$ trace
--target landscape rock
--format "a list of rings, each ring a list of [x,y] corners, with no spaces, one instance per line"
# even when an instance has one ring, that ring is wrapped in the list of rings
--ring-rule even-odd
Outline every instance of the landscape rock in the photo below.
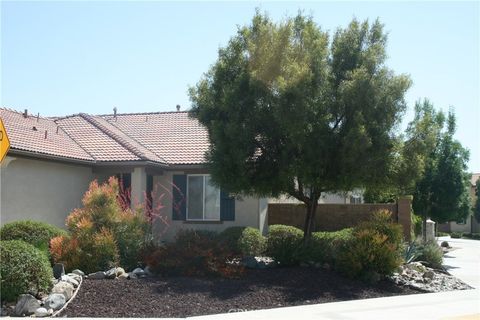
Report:
[[[243,260],[241,261],[244,267],[245,266],[247,268],[253,269],[257,267],[257,260],[252,256],[247,256],[241,259]]]
[[[34,313],[37,309],[41,307],[40,302],[33,296],[29,294],[21,294],[18,301],[15,306],[13,314],[16,316],[23,316],[27,315],[28,316],[34,314]]]
[[[117,275],[117,268],[113,268],[105,272],[105,278],[110,279],[115,279]]]
[[[118,276],[117,275],[117,279],[129,279],[129,274],[127,273],[123,273]]]
[[[98,272],[92,273],[91,272],[88,276],[89,279],[104,279],[106,278],[105,273],[106,272],[99,271]]]
[[[144,270],[145,274],[149,276],[153,276],[153,272],[151,270],[149,266],[146,266]]]
[[[145,272],[144,270],[140,268],[138,268],[134,269],[131,273],[135,274],[138,278],[139,277],[147,274]]]
[[[79,275],[74,273],[69,273],[66,275],[73,279],[77,281],[79,284],[80,282],[82,278],[83,277]]]
[[[116,276],[118,277],[126,273],[124,269],[121,267],[117,267],[116,270]]]
[[[35,314],[36,317],[45,317],[50,315],[47,309],[43,307],[41,307],[37,309],[34,314]]]
[[[55,263],[53,267],[53,274],[56,279],[59,279],[66,274],[65,273],[64,265],[60,263]]]
[[[79,283],[79,282],[72,277],[68,276],[69,275],[65,275],[63,276],[62,276],[60,280],[64,282],[66,282],[72,284],[74,288],[78,287]]]
[[[65,298],[67,302],[72,296],[74,291],[74,286],[70,283],[65,281],[61,281],[55,285],[52,290],[52,293],[64,294]]]
[[[71,272],[74,274],[76,274],[82,277],[85,276],[85,273],[82,271],[78,269],[76,269]]]
[[[49,309],[58,310],[62,308],[65,305],[66,301],[65,297],[63,294],[57,293],[51,293],[45,302],[45,308]]]
[[[135,273],[131,272],[129,274],[128,272],[129,279],[137,279],[138,277]]]

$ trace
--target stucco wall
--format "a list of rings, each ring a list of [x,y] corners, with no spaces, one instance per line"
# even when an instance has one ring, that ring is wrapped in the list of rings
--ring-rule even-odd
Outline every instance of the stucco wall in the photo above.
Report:
[[[81,206],[81,199],[88,187],[89,182],[93,179],[92,169],[88,167],[43,160],[7,157],[2,164],[0,171],[1,178],[0,221],[2,225],[15,220],[29,219],[46,222],[61,227],[65,228],[65,219],[72,209]]]
[[[262,209],[262,204],[258,198],[244,197],[235,201],[235,221],[205,222],[172,221],[172,178],[173,174],[185,174],[181,171],[175,172],[167,171],[162,175],[154,176],[153,182],[154,184],[154,190],[158,191],[154,201],[154,207],[158,207],[159,203],[159,197],[163,194],[160,201],[162,206],[160,213],[163,219],[157,219],[154,227],[154,231],[157,241],[171,241],[178,230],[183,229],[208,230],[220,232],[226,228],[233,226],[249,226],[259,228],[267,225],[260,220],[259,210]],[[265,214],[262,218],[266,218]]]

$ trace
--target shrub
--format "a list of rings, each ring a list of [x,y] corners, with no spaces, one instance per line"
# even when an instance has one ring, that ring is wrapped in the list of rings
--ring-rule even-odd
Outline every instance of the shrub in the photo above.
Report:
[[[301,250],[303,234],[303,231],[295,227],[282,225],[273,225],[269,227],[269,232],[267,238],[266,253],[282,265],[287,266],[298,264],[301,254]]]
[[[412,238],[414,238],[421,235],[422,233],[422,217],[417,215],[412,212],[411,213],[411,228],[412,228],[411,232]]]
[[[450,237],[453,238],[462,238],[463,234],[462,232],[451,232]]]
[[[382,210],[375,213],[370,221],[360,224],[353,229],[353,236],[342,251],[338,255],[336,266],[339,271],[350,277],[359,277],[366,280],[374,281],[385,275],[391,274],[402,263],[401,252],[402,227],[391,221],[390,212]]]
[[[339,251],[341,251],[352,237],[352,228],[347,228],[342,230],[333,232],[316,232],[312,233],[312,237],[308,245],[305,246],[302,251],[302,260],[308,262],[317,262],[333,264]]]
[[[437,231],[437,232],[436,236],[439,237],[449,236],[450,234],[446,232]]]
[[[67,232],[55,226],[43,222],[28,220],[21,221],[17,221],[5,224],[0,230],[0,240],[21,240],[43,250],[47,248],[51,239],[58,236],[66,236]]]
[[[480,233],[464,233],[463,236],[464,238],[468,238],[476,240],[480,240]]]
[[[153,272],[165,275],[207,276],[237,277],[243,272],[243,268],[227,262],[232,258],[232,253],[222,242],[218,241],[218,237],[216,233],[208,231],[180,230],[177,234],[174,242],[165,244],[165,245],[154,250],[147,259],[147,264]]]
[[[219,237],[219,241],[225,246],[235,255],[240,255],[242,254],[241,250],[239,246],[239,240],[242,235],[243,231],[247,228],[245,227],[241,227],[235,226],[237,227],[231,227],[227,228],[221,232],[218,236]]]
[[[250,227],[246,227],[243,231],[238,241],[238,246],[243,256],[257,256],[262,255],[265,250],[266,242],[265,237],[261,234],[259,229],[254,228]]]
[[[404,252],[403,259],[406,264],[410,263],[416,260],[421,253],[420,252],[415,242],[411,242],[410,244],[404,244]]]
[[[0,241],[0,255],[1,259],[0,270],[1,296],[1,300],[11,301],[15,300],[18,295],[29,292],[35,295],[39,292],[48,292],[51,284],[51,279],[53,276],[52,270],[47,257],[44,253],[32,245],[20,240],[11,240],[7,241]]]
[[[151,242],[151,221],[146,217],[144,208],[131,209],[123,204],[119,195],[119,188],[118,181],[112,177],[108,182],[100,185],[94,180],[90,185],[82,200],[83,208],[73,210],[67,218],[66,225],[72,236],[52,239],[51,244],[51,252],[55,262],[63,262],[69,271],[74,268],[80,268],[85,272],[93,272],[106,269],[118,264],[127,269],[133,269],[141,264],[142,255]]]
[[[418,249],[420,253],[416,260],[416,261],[420,261],[425,262],[430,266],[434,268],[441,268],[443,260],[443,252],[440,246],[434,241],[429,241],[427,242],[418,244]]]

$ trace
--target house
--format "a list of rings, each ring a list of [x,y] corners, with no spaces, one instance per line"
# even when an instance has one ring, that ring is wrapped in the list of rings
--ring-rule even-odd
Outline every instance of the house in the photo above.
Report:
[[[0,216],[2,224],[15,220],[30,219],[42,221],[64,227],[65,219],[72,209],[80,207],[82,197],[92,180],[104,181],[111,176],[118,176],[123,189],[130,190],[130,201],[132,205],[145,201],[153,191],[164,194],[162,201],[164,221],[158,218],[153,230],[167,238],[171,238],[181,228],[214,230],[219,231],[231,226],[253,226],[265,233],[267,229],[267,200],[250,197],[234,197],[212,185],[205,164],[205,153],[209,147],[207,131],[196,120],[189,117],[187,111],[120,114],[98,115],[78,114],[64,117],[46,118],[29,114],[26,109],[23,113],[0,107],[0,116],[4,123],[12,147],[1,165],[0,176],[1,195]],[[153,200],[155,207],[159,201],[156,196]]]
[[[438,225],[438,231],[449,232],[453,232],[476,233],[480,233],[480,221],[477,221],[474,215],[470,214],[464,221],[455,222],[457,221],[453,221],[443,224]],[[471,175],[470,184],[470,191],[471,207],[473,208],[475,205],[477,197],[475,192],[476,188],[476,183],[480,178],[480,173],[475,173]]]

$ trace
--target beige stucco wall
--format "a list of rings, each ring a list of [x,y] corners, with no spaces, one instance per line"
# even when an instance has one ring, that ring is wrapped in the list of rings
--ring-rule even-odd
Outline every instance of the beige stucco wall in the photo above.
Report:
[[[184,172],[178,171],[175,172],[167,171],[162,175],[154,176],[154,190],[158,190],[157,195],[154,200],[154,206],[158,206],[158,200],[161,195],[162,209],[159,211],[163,219],[157,219],[154,227],[154,231],[157,241],[171,241],[179,229],[211,230],[219,232],[231,226],[249,226],[262,229],[267,227],[266,220],[266,200],[249,197],[244,197],[238,198],[235,202],[235,221],[205,222],[172,221],[172,178],[173,174],[184,174]],[[265,213],[261,215],[258,212],[265,209]]]
[[[65,219],[72,209],[81,206],[81,199],[93,177],[91,167],[88,167],[45,160],[7,157],[0,168],[0,183],[1,187],[0,196],[0,221],[2,225],[15,220],[29,219],[46,222],[61,227],[65,227]]]

